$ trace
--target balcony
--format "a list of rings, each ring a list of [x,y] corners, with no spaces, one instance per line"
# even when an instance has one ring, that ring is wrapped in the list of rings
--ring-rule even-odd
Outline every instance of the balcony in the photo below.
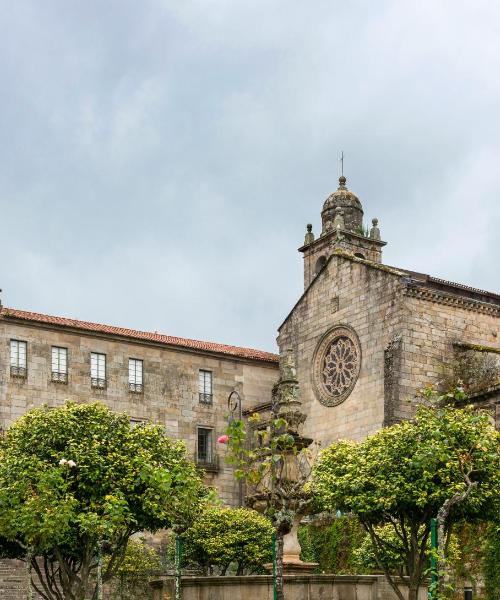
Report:
[[[200,455],[197,450],[195,453],[195,463],[197,467],[206,471],[207,472],[217,472],[220,470],[219,461],[219,457],[217,454],[213,453],[206,455]]]
[[[68,380],[68,376],[67,373],[61,372],[52,371],[52,375],[51,378],[52,382],[57,383],[67,384]]]
[[[143,393],[143,384],[141,383],[137,383],[129,382],[129,392],[133,393],[137,393],[139,394]]]
[[[91,377],[91,387],[95,389],[105,389],[106,387],[106,379],[101,378],[97,378]]]
[[[199,402],[202,404],[206,404],[211,405],[213,402],[213,394],[201,393],[200,391],[199,396]]]
[[[27,368],[25,367],[19,366],[15,366],[11,365],[10,370],[11,377],[22,378],[26,378],[27,376]]]

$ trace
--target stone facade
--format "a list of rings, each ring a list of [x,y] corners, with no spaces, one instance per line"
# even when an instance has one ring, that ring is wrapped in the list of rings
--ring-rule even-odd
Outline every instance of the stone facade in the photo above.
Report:
[[[83,329],[84,324],[75,321],[68,325],[65,320],[4,309],[0,313],[0,426],[4,429],[30,409],[46,403],[50,408],[60,406],[67,400],[82,402],[99,400],[115,411],[128,413],[133,421],[148,421],[163,425],[172,438],[185,440],[191,457],[196,460],[197,428],[212,429],[213,459],[207,466],[206,482],[218,488],[221,497],[227,504],[236,505],[239,501],[239,487],[233,478],[232,469],[217,452],[216,437],[226,431],[228,413],[227,397],[234,388],[240,392],[244,408],[251,407],[270,397],[272,387],[278,378],[277,356],[262,352],[210,344],[215,350],[198,349],[151,340],[134,338],[134,332],[119,334],[107,327],[105,333],[91,328]],[[11,339],[27,342],[27,369],[25,378],[9,372]],[[52,347],[66,348],[68,357],[68,383],[52,382],[51,356]],[[91,387],[90,362],[91,351],[106,355],[106,386],[102,389]],[[128,370],[128,358],[143,360],[143,389],[141,393],[129,391]],[[200,402],[198,384],[199,369],[212,373],[213,395],[211,403]]]
[[[376,218],[370,231],[363,234],[361,206],[356,196],[347,194],[344,178],[338,192],[329,196],[322,213],[323,227],[321,237],[315,240],[309,224],[304,246],[298,249],[304,256],[304,275],[305,291],[279,329],[278,342],[281,357],[293,349],[300,388],[300,398],[307,416],[304,433],[326,445],[340,438],[359,440],[383,427],[414,415],[417,391],[428,384],[439,384],[447,373],[457,351],[466,347],[473,351],[490,353],[500,359],[500,299],[499,295],[382,264],[380,232]],[[499,417],[500,386],[496,385],[473,399]],[[326,219],[335,209],[340,226],[335,230]],[[338,219],[339,213],[351,207],[350,225]]]

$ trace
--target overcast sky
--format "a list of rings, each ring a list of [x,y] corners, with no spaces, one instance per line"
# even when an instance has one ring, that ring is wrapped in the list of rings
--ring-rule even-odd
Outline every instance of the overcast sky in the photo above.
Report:
[[[386,245],[384,262],[498,292],[500,287],[500,4],[489,0],[375,1],[291,0],[0,0],[0,201],[1,237],[0,281],[6,306],[178,335],[274,350],[276,330],[302,291],[302,257],[297,252],[309,221],[318,233],[322,203],[337,186],[340,150],[344,150],[347,184],[363,202],[366,224],[377,215]]]

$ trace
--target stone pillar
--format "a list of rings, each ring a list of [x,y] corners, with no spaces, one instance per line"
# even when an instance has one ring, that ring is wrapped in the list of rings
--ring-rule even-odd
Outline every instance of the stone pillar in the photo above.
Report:
[[[311,573],[318,565],[318,563],[308,563],[304,562],[300,559],[301,547],[298,538],[298,531],[302,516],[298,515],[294,518],[292,529],[288,534],[284,536],[283,561],[283,569],[284,573],[290,574]]]

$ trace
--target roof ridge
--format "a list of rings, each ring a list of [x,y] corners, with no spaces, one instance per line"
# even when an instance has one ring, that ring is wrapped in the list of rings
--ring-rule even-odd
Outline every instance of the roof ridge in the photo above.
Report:
[[[84,330],[124,336],[192,349],[225,354],[249,359],[275,363],[279,361],[279,355],[266,351],[245,347],[187,338],[178,337],[160,333],[143,331],[129,328],[58,316],[6,307],[1,307],[0,316],[15,318],[36,322],[71,327]]]

